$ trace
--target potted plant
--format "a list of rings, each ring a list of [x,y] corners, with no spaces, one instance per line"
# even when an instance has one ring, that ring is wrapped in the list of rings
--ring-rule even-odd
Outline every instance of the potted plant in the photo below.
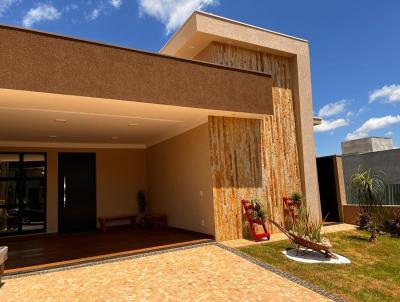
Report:
[[[143,215],[146,211],[147,207],[147,202],[146,195],[144,190],[142,190],[137,193],[138,207],[138,209],[139,213]]]
[[[255,197],[250,200],[250,201],[253,210],[252,212],[252,216],[253,222],[261,225],[265,223],[266,219],[266,214],[264,210],[262,205],[263,203],[261,199]]]
[[[299,193],[295,192],[293,193],[292,194],[290,198],[292,202],[293,206],[297,207],[298,208],[300,207],[302,199],[302,197]]]
[[[144,190],[140,190],[137,194],[138,210],[138,211],[140,215],[138,222],[139,225],[144,226],[145,224],[145,215],[148,208],[148,204],[145,191]]]

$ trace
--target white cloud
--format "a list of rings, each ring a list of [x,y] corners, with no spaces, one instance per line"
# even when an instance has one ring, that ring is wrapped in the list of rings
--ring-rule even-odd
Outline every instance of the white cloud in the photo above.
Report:
[[[92,21],[90,20],[94,20],[97,19],[100,15],[104,8],[103,6],[101,6],[94,8],[88,15],[87,13],[86,19]]]
[[[122,0],[109,0],[109,3],[115,8],[119,8],[122,4]]]
[[[394,85],[394,84],[390,86],[386,85],[379,89],[373,91],[369,96],[369,103],[379,99],[382,99],[389,103],[396,102],[400,102],[400,85]]]
[[[399,123],[400,123],[400,115],[393,116],[391,115],[390,115],[378,118],[371,118],[364,123],[361,127],[352,132],[347,134],[346,139],[347,140],[359,139],[360,138],[368,137],[369,133],[370,132],[374,130],[382,129],[394,124]]]
[[[110,13],[109,12],[110,7],[106,5],[106,2],[100,1],[97,6],[93,9],[87,14],[86,15],[86,20],[87,20],[91,21],[96,19],[102,15]],[[118,9],[119,9],[122,4],[122,0],[109,0],[108,2],[113,8]]]
[[[139,11],[141,15],[146,14],[158,20],[164,24],[166,29],[166,33],[168,34],[175,30],[184,23],[189,16],[196,10],[203,10],[209,6],[218,4],[218,0],[139,0]]]
[[[77,4],[73,3],[66,5],[63,9],[63,11],[67,12],[67,13],[74,10],[76,10],[80,7]]]
[[[26,27],[30,27],[34,24],[45,20],[55,20],[60,18],[61,16],[61,12],[59,12],[57,8],[50,4],[39,3],[35,8],[31,8],[26,14],[23,18],[22,24]]]
[[[343,127],[348,125],[348,121],[342,118],[334,120],[322,120],[321,124],[319,125],[314,126],[314,131],[317,132],[323,132],[332,131],[338,128]]]
[[[319,116],[322,117],[328,117],[336,115],[343,112],[348,104],[349,103],[348,100],[343,99],[343,100],[338,101],[333,103],[329,103],[321,108],[319,111]]]
[[[388,137],[392,137],[393,136],[393,132],[391,131],[389,131],[385,133],[385,136]]]
[[[355,115],[354,114],[352,111],[350,111],[346,113],[346,117],[347,119]]]
[[[15,4],[20,2],[20,0],[0,0],[0,16],[4,16],[3,15],[9,8]]]

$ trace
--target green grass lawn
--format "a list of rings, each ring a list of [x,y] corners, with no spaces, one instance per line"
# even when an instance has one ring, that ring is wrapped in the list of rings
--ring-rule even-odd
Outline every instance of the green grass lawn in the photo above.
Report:
[[[280,252],[292,245],[287,241],[283,241],[241,248],[240,250],[268,264],[292,274],[351,301],[373,302],[382,301],[400,301],[400,239],[387,236],[379,236],[376,244],[368,242],[369,234],[363,231],[355,230],[334,233],[327,235],[333,246],[333,251],[349,258],[353,264],[345,265],[315,264],[302,264],[288,259]]]

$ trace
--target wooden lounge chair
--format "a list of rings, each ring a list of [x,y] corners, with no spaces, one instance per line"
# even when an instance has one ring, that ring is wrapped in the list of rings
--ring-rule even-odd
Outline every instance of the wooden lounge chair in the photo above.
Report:
[[[275,225],[280,231],[286,235],[289,239],[297,248],[297,253],[299,250],[300,246],[313,250],[322,254],[326,257],[328,258],[332,258],[337,259],[338,257],[331,252],[332,246],[330,243],[319,243],[310,241],[304,238],[299,236],[292,232],[287,230],[276,222],[271,219],[268,219],[271,223]]]

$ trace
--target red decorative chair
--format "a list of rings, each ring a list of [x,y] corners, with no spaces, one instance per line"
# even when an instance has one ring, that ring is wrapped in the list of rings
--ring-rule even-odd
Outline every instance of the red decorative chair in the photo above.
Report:
[[[253,206],[251,204],[248,200],[242,200],[242,204],[245,214],[246,217],[248,221],[249,225],[253,238],[256,242],[263,240],[269,240],[270,238],[270,233],[266,224],[266,221],[262,221],[259,219],[256,221],[253,220],[252,213],[254,210]],[[256,230],[256,225],[261,225],[263,229],[263,233],[257,233]]]

